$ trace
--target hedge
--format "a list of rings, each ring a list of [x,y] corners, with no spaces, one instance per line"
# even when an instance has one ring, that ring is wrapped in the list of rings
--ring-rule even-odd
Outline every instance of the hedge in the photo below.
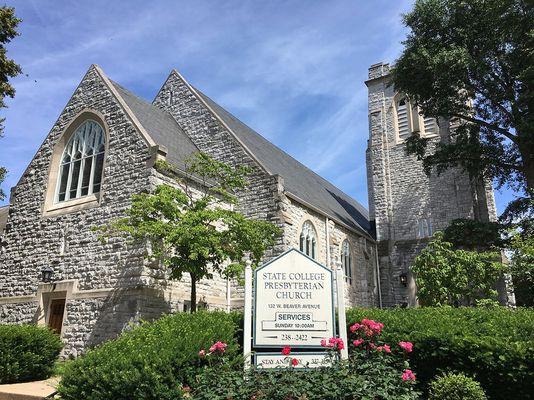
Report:
[[[25,382],[29,381],[46,379],[50,377],[54,369],[55,362],[63,346],[63,344],[57,335],[45,327],[40,327],[33,325],[0,325],[0,384]]]
[[[238,346],[234,337],[238,329],[234,321],[239,321],[239,317],[221,312],[198,312],[194,314],[181,313],[166,316],[153,323],[146,323],[122,335],[116,340],[108,342],[88,352],[83,356],[67,364],[58,390],[63,400],[85,400],[176,399],[182,398],[181,387],[194,380],[200,362],[198,354],[199,349],[206,348],[218,340],[228,343],[227,353],[235,356],[238,351]]]
[[[384,323],[383,339],[392,343],[400,341],[410,341],[414,343],[414,350],[411,356],[411,364],[417,375],[420,388],[426,391],[431,380],[440,374],[450,372],[462,372],[480,382],[489,399],[502,400],[513,398],[531,399],[534,392],[534,309],[518,309],[514,310],[501,307],[491,308],[457,308],[443,307],[438,308],[384,309],[350,309],[347,313],[347,321],[351,324],[365,318],[373,319]]]

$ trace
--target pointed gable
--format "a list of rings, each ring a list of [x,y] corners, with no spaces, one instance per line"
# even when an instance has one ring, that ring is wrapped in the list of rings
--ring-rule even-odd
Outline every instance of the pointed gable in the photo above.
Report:
[[[140,98],[115,82],[111,81],[112,84],[132,112],[134,114],[156,144],[165,146],[167,150],[167,161],[180,168],[183,168],[185,160],[195,153],[199,152],[199,150],[181,128],[172,116],[168,112],[157,107]]]

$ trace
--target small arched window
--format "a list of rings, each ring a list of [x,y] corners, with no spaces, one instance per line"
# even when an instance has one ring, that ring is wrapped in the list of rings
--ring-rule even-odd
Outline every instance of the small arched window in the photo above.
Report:
[[[424,218],[419,220],[418,227],[418,238],[424,238],[431,237],[433,234],[433,229],[432,224],[430,219],[429,219]]]
[[[341,252],[341,261],[345,277],[346,283],[347,281],[350,285],[352,282],[352,260],[350,248],[350,245],[347,239],[342,243]]]
[[[300,251],[304,253],[310,257],[316,260],[317,237],[316,232],[311,222],[308,220],[303,223],[300,238]]]
[[[61,158],[56,191],[55,202],[61,202],[71,200],[100,192],[104,159],[105,147],[105,135],[103,129],[98,123],[93,120],[85,120],[74,132],[66,145]]]

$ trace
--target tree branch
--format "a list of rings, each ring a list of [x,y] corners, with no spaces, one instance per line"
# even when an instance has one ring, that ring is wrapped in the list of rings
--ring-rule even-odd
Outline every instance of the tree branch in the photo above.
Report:
[[[466,120],[486,127],[490,129],[500,133],[507,138],[513,142],[517,144],[517,136],[505,129],[477,118],[466,116],[467,115],[453,113],[451,116]]]

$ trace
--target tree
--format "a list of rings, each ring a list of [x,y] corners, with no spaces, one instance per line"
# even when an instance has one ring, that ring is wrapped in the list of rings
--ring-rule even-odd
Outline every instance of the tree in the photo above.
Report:
[[[534,235],[525,236],[517,233],[512,239],[511,248],[512,250],[510,259],[511,273],[513,280],[517,306],[534,306]]]
[[[247,184],[246,175],[250,171],[245,167],[241,166],[234,168],[200,153],[190,159],[186,168],[189,178],[201,181],[200,189],[194,189],[189,185],[190,179],[176,179],[177,187],[164,184],[157,186],[153,193],[144,193],[133,195],[131,208],[127,209],[126,216],[102,228],[107,236],[115,232],[120,232],[138,241],[146,241],[149,245],[148,259],[160,262],[169,269],[171,279],[180,279],[187,273],[191,280],[191,312],[195,312],[197,307],[196,288],[198,281],[206,278],[211,279],[214,273],[220,273],[227,277],[240,277],[244,268],[244,258],[248,255],[255,266],[259,263],[266,250],[274,244],[280,232],[277,226],[266,221],[250,219],[233,209],[238,203],[236,192],[245,188]],[[167,175],[172,175],[174,170],[171,164],[158,161],[156,168]]]
[[[18,35],[17,28],[21,20],[15,16],[14,8],[4,6],[0,8],[0,108],[6,108],[4,100],[6,96],[13,98],[15,94],[15,90],[8,80],[14,77],[22,72],[20,66],[14,62],[14,60],[8,58],[5,45]],[[7,172],[4,167],[0,167],[0,185],[3,181]],[[0,138],[3,134],[3,123],[6,118],[0,118]],[[0,201],[5,198],[4,192],[0,189]]]
[[[454,219],[450,224],[443,232],[443,237],[444,241],[452,243],[455,249],[461,249],[473,251],[477,250],[480,251],[498,251],[505,248],[508,243],[505,226],[497,222],[486,222],[470,219]]]
[[[505,184],[528,195],[534,188],[534,119],[532,112],[534,105],[534,2],[522,0],[417,0],[412,11],[404,16],[404,23],[411,30],[404,42],[404,50],[393,68],[392,81],[395,89],[406,94],[419,108],[424,116],[444,119],[457,125],[451,136],[451,140],[439,143],[433,152],[427,150],[429,140],[414,134],[406,143],[407,152],[418,155],[428,174],[435,167],[438,173],[453,166],[461,166],[473,176],[492,180],[500,187]]]
[[[486,299],[496,300],[498,292],[494,289],[498,280],[503,276],[506,266],[500,262],[500,254],[496,252],[479,252],[454,249],[452,244],[443,240],[443,232],[438,232],[416,258],[412,269],[418,289],[417,295],[421,305],[428,306],[457,305],[475,305],[477,300]]]

